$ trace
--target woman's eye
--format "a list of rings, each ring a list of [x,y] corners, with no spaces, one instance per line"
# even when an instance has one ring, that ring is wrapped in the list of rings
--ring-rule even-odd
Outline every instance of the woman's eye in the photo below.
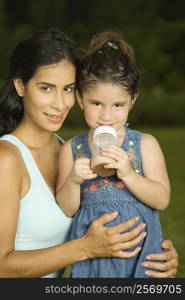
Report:
[[[47,92],[46,93],[51,91],[51,88],[49,87],[41,87],[41,89],[43,92]]]
[[[65,88],[64,86],[64,91],[69,92],[70,92],[74,91],[75,87],[74,86],[72,87],[66,86]]]

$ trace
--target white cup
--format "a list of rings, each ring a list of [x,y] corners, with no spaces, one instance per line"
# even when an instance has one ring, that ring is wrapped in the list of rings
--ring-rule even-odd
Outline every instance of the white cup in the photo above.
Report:
[[[114,161],[114,160],[108,157],[102,156],[102,148],[107,145],[118,145],[118,140],[117,133],[115,129],[109,126],[99,126],[101,127],[96,128],[93,135],[92,151],[91,166],[93,172],[100,176],[110,176],[115,174],[116,170],[114,169],[108,169],[104,168],[105,165]]]

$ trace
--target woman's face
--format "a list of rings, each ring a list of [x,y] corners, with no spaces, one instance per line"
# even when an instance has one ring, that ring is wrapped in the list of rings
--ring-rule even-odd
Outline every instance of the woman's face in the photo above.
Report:
[[[42,66],[38,68],[34,75],[28,82],[25,86],[20,79],[15,79],[14,82],[19,95],[23,97],[24,111],[24,116],[22,122],[24,124],[34,127],[38,130],[42,130],[50,132],[55,132],[60,128],[64,121],[69,111],[74,104],[75,98],[74,90],[75,86],[75,66],[67,60],[63,60],[55,64]]]

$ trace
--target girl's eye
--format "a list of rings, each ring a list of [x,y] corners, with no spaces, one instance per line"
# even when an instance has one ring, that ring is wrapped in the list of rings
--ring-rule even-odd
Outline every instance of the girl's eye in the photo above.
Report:
[[[115,104],[116,109],[117,108],[120,108],[124,106],[123,104]]]
[[[95,103],[91,103],[96,106],[100,106],[102,104],[98,102],[93,102]]]

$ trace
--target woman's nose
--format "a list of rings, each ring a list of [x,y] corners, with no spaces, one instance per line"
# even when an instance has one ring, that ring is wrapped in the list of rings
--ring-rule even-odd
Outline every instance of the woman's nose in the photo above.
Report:
[[[52,104],[53,108],[58,109],[56,110],[60,111],[66,106],[65,99],[64,95],[61,93],[56,93],[54,97],[53,102]]]

